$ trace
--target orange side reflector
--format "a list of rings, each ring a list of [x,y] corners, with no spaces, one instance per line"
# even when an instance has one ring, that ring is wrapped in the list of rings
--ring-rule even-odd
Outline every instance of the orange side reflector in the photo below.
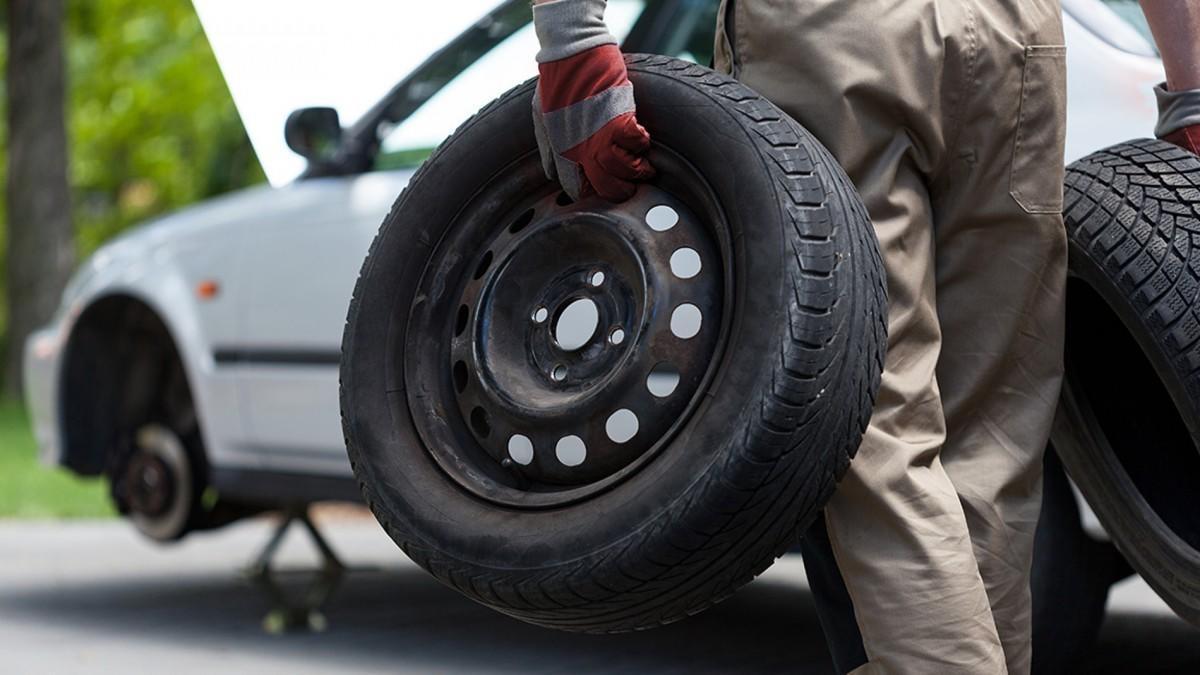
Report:
[[[206,280],[200,282],[197,286],[196,290],[198,297],[202,300],[210,300],[216,297],[219,293],[220,288],[218,282],[211,280]]]

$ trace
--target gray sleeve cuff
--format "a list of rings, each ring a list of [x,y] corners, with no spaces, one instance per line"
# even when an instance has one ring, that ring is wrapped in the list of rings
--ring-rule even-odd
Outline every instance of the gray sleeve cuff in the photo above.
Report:
[[[1164,83],[1156,86],[1155,90],[1159,111],[1159,117],[1155,132],[1156,136],[1161,138],[1189,126],[1200,125],[1200,89],[1195,89],[1179,91],[1169,91]]]
[[[553,0],[533,5],[533,13],[535,29],[541,48],[536,58],[539,63],[543,63],[561,60],[601,45],[618,43],[608,30],[603,18],[608,0]]]

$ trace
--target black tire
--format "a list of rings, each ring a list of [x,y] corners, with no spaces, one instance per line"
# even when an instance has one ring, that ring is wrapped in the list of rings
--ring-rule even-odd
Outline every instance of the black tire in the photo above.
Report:
[[[1031,582],[1033,613],[1033,673],[1049,675],[1069,672],[1082,662],[1093,646],[1104,618],[1109,589],[1113,583],[1128,574],[1128,567],[1111,543],[1093,539],[1083,528],[1075,496],[1055,450],[1051,446],[1044,457],[1045,473],[1042,508],[1036,533]]]
[[[708,69],[663,56],[627,56],[642,121],[655,139],[656,150],[681,155],[702,175],[724,209],[733,275],[732,317],[707,390],[696,396],[694,410],[650,462],[604,491],[572,505],[539,510],[502,507],[467,492],[435,464],[414,423],[400,357],[409,327],[409,310],[425,266],[467,198],[495,176],[538,161],[529,110],[534,82],[522,84],[482,110],[449,138],[415,176],[386,219],[366,259],[351,303],[343,344],[341,406],[349,456],[366,501],[384,528],[410,557],[440,580],[483,604],[531,623],[580,632],[612,632],[657,626],[700,611],[754,578],[790,547],[827,500],[857,448],[871,412],[885,345],[885,294],[881,260],[867,215],[840,166],[802,127],[746,87]],[[548,187],[540,175],[530,189]]]
[[[1200,159],[1172,145],[1156,140],[1138,140],[1095,153],[1068,168],[1065,213],[1070,239],[1070,277],[1068,289],[1067,376],[1060,412],[1055,424],[1054,443],[1066,468],[1129,563],[1182,618],[1200,626],[1200,453],[1197,449],[1200,388]]]

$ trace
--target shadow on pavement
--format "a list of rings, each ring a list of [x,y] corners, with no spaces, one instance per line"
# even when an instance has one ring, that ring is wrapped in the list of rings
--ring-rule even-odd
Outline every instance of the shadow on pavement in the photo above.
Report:
[[[712,610],[684,622],[653,631],[613,636],[573,635],[530,626],[488,610],[439,585],[419,569],[353,573],[325,609],[330,626],[324,633],[271,636],[261,630],[260,621],[268,606],[264,595],[236,578],[188,577],[172,581],[131,579],[10,592],[0,599],[0,610],[9,617],[49,622],[64,629],[108,632],[115,639],[131,635],[156,642],[182,641],[192,646],[274,653],[283,660],[302,658],[311,666],[314,659],[334,665],[425,672],[594,672],[617,673],[779,672],[828,673],[831,668],[808,592],[793,585],[760,581]]]
[[[1102,628],[1094,653],[1080,669],[1084,673],[1191,674],[1200,673],[1200,632],[1173,616],[1150,615],[1139,613],[1120,613],[1110,611]]]
[[[94,639],[119,641],[134,636],[141,642],[165,646],[180,644],[192,649],[230,651],[323,669],[385,669],[403,672],[532,672],[677,673],[760,672],[829,673],[831,668],[808,591],[797,585],[765,579],[754,583],[723,604],[685,622],[649,632],[612,636],[585,636],[560,633],[526,625],[483,608],[442,587],[416,568],[354,572],[325,609],[330,624],[326,633],[273,636],[263,633],[260,622],[268,607],[265,596],[235,576],[191,573],[178,578],[126,578],[8,590],[0,599],[0,611],[9,619],[50,624],[67,634],[84,631]],[[1089,673],[1196,673],[1200,662],[1200,644],[1196,631],[1171,618],[1116,614],[1109,617],[1096,652],[1080,670]]]

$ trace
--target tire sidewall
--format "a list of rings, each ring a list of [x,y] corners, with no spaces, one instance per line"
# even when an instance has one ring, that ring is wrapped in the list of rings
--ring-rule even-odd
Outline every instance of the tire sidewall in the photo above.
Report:
[[[1195,570],[1200,568],[1200,556],[1173,533],[1155,512],[1133,483],[1119,460],[1101,439],[1096,437],[1100,432],[1089,427],[1071,395],[1067,391],[1055,421],[1055,444],[1062,448],[1060,455],[1072,478],[1111,535],[1118,548],[1166,602],[1181,616],[1193,622],[1200,621],[1200,588],[1187,583],[1188,578],[1197,579]],[[1137,319],[1132,307],[1092,260],[1074,250],[1071,272],[1099,293],[1142,349],[1180,410],[1196,409],[1194,403],[1186,402],[1181,406],[1178,396],[1185,396],[1184,388],[1151,335]],[[1182,600],[1189,596],[1197,599],[1195,604]],[[1193,421],[1184,415],[1190,430]]]

